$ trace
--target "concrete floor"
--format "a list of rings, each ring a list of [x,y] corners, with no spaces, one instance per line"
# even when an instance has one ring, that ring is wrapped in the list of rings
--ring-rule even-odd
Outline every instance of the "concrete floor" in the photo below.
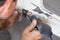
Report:
[[[22,31],[23,31],[26,26],[30,24],[30,23],[27,19],[23,18],[24,19],[23,22],[19,23],[20,22],[16,22],[13,28],[9,29],[9,31],[11,35],[12,40],[20,40]],[[46,8],[60,16],[59,12],[60,14],[60,0],[44,0],[44,4],[45,8]],[[60,40],[60,38],[54,35],[53,34],[53,39],[56,40]],[[27,22],[26,23],[26,21],[27,21]]]

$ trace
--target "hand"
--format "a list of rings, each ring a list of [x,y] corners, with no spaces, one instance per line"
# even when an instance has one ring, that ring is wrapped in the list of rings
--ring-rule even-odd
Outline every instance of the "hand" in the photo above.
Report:
[[[20,9],[15,9],[12,16],[8,19],[6,20],[10,22],[9,26],[7,27],[10,28],[11,28],[14,23],[16,19],[20,22],[22,21],[22,10]]]
[[[16,11],[14,11],[11,17],[7,19],[6,20],[7,24],[8,24],[7,28],[11,28],[16,20],[16,18],[18,14],[18,12]]]
[[[37,21],[36,23],[36,20],[32,20],[34,21],[23,31],[21,40],[38,40],[42,38],[42,36],[38,30],[32,30],[36,25]]]
[[[12,27],[14,23],[17,18],[18,14],[18,12],[21,13],[17,10],[14,10],[13,14],[12,15],[12,16],[7,19],[6,19],[1,22],[0,23],[0,28],[1,30],[5,28],[11,28]],[[21,17],[23,16],[19,15],[20,21],[22,18],[20,18]]]
[[[7,19],[4,20],[0,22],[0,30],[2,30],[6,28],[11,28],[15,21],[17,15],[17,11],[14,11],[12,16]]]
[[[11,16],[13,11],[14,11],[15,8],[17,3],[17,0],[15,2],[12,0],[4,0],[1,2],[5,2],[1,5],[3,6],[0,5],[1,6],[0,9],[0,18],[2,19],[6,19],[10,16]],[[7,7],[7,5],[8,5],[8,6]]]

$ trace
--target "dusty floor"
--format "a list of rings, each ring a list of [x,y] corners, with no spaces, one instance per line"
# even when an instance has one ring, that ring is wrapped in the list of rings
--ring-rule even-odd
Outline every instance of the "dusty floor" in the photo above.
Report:
[[[13,28],[9,29],[9,31],[11,35],[12,40],[20,40],[21,34],[23,30],[27,25],[27,24],[31,23],[26,19],[24,17],[24,21],[21,23],[16,22]],[[44,0],[44,6],[51,11],[59,15],[60,17],[60,0]],[[60,38],[56,36],[53,35],[53,39],[56,40],[60,40]],[[27,22],[26,23],[26,21],[27,21]]]

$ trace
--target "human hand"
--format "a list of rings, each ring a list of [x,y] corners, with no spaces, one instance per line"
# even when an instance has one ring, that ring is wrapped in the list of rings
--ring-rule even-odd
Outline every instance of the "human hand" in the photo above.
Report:
[[[0,1],[1,2],[3,2],[2,5],[0,3],[0,19],[7,19],[10,15],[11,17],[12,13],[14,10],[16,6],[17,2],[17,0],[16,1],[10,0],[4,0]],[[8,5],[8,6],[7,7],[7,5]]]
[[[15,21],[17,15],[17,11],[14,11],[12,15],[13,16],[11,16],[7,19],[1,21],[0,24],[0,30],[2,30],[6,28],[11,28],[13,25]]]
[[[8,25],[8,28],[11,28],[14,23],[16,19],[20,22],[22,22],[22,9],[17,9],[19,8],[15,9],[12,15],[9,19],[6,20],[9,22],[11,23]]]
[[[1,25],[0,29],[9,28],[11,28],[12,27],[14,23],[17,18],[18,15],[20,20],[23,19],[19,17],[23,17],[21,15],[23,14],[19,15],[18,14],[20,13],[20,9],[19,12],[17,8],[17,10],[14,10],[13,14],[8,18],[3,20],[3,21],[0,22],[0,27]]]
[[[38,30],[33,30],[33,29],[36,25],[37,21],[36,23],[36,20],[32,20],[34,21],[23,31],[21,40],[38,40],[42,38],[42,36]]]
[[[11,28],[15,22],[16,20],[16,18],[18,14],[19,13],[15,10],[12,15],[12,16],[5,20],[7,23],[8,24],[7,28]]]

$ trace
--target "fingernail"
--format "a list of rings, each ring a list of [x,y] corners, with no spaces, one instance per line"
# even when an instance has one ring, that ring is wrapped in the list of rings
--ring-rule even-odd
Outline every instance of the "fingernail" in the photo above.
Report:
[[[35,18],[33,21],[34,24],[37,24],[37,20]]]

